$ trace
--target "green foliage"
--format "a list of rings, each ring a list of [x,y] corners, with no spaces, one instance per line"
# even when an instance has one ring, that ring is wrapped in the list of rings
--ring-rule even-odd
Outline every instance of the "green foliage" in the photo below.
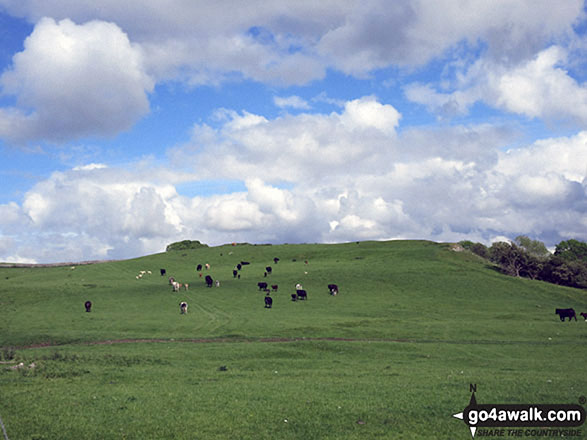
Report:
[[[179,251],[205,248],[209,247],[205,244],[203,244],[199,241],[195,240],[182,240],[184,241],[177,242],[170,244],[166,247],[166,251]]]
[[[569,261],[581,261],[587,263],[587,243],[583,242],[573,239],[570,240],[562,241],[556,247],[554,254],[564,260]]]
[[[516,237],[515,242],[519,247],[523,249],[526,253],[533,257],[541,259],[545,259],[549,257],[550,253],[546,247],[543,243],[537,240],[533,240],[526,236],[521,235],[521,236]]]

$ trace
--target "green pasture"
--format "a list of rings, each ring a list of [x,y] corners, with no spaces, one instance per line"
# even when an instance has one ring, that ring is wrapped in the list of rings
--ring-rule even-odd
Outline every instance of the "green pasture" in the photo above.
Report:
[[[572,306],[578,312],[587,311],[587,291],[505,276],[473,254],[452,251],[450,245],[419,241],[394,241],[320,245],[237,245],[168,252],[130,260],[72,267],[0,269],[0,415],[10,439],[466,439],[471,435],[463,422],[451,417],[468,405],[470,384],[476,384],[478,403],[575,403],[587,394],[587,377],[585,373],[587,322],[560,322],[553,309]],[[264,309],[264,294],[256,288],[259,281],[279,285],[271,309]],[[221,281],[219,287],[207,288],[195,269],[198,263],[212,265],[201,272]],[[174,294],[159,268],[190,287]],[[308,292],[308,301],[290,301],[297,282]],[[251,262],[240,271],[241,279],[233,278],[232,268],[242,260]],[[337,283],[341,294],[331,297],[326,286]],[[188,315],[180,315],[179,301],[189,302]],[[85,313],[84,301],[92,300],[92,313]],[[272,266],[273,273],[264,278],[265,266]],[[152,271],[136,280],[140,271]]]

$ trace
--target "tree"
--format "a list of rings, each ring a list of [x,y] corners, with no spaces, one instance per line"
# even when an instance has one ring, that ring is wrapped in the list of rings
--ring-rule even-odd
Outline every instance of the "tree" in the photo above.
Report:
[[[490,260],[499,265],[502,270],[509,275],[519,277],[526,264],[527,256],[525,252],[519,247],[512,243],[500,242],[496,242],[489,248]]]
[[[554,254],[555,255],[567,261],[574,261],[579,260],[587,263],[587,243],[579,241],[574,239],[569,239],[571,240],[562,241],[556,246]]]
[[[529,254],[540,259],[545,259],[549,257],[550,253],[546,247],[543,243],[537,240],[533,240],[526,236],[522,235],[515,238],[515,243]]]

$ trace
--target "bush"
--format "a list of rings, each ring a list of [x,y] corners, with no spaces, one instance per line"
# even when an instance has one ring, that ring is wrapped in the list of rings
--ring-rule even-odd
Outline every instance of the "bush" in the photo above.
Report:
[[[183,241],[170,244],[166,247],[166,251],[177,251],[193,249],[197,249],[209,247],[205,244],[203,244],[199,241],[185,240]]]

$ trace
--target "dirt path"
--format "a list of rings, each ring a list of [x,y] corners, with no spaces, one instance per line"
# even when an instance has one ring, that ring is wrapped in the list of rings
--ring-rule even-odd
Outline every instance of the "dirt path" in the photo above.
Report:
[[[96,341],[65,343],[60,343],[46,342],[24,346],[14,347],[14,349],[19,350],[50,347],[103,345],[147,343],[190,343],[197,344],[220,343],[288,343],[304,341],[357,342],[380,342],[403,343],[433,342],[431,341],[423,341],[392,339],[345,338],[329,337],[306,338],[302,337],[291,338],[276,337],[272,338],[258,338],[254,339],[240,338],[208,338],[186,339],[150,339],[146,338],[142,339],[119,339]]]

